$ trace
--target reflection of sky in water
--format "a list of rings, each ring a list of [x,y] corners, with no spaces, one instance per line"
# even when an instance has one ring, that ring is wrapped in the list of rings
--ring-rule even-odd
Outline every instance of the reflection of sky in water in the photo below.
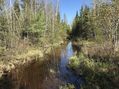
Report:
[[[66,65],[68,64],[69,58],[73,56],[73,52],[72,43],[71,42],[67,45],[66,50],[62,50],[61,57],[61,65],[59,66],[63,66],[65,68]]]
[[[60,74],[60,78],[66,83],[70,83],[75,85],[76,89],[80,89],[80,85],[81,81],[79,77],[80,76],[75,75],[70,69],[66,69],[68,68],[66,67],[69,61],[69,58],[73,56],[74,53],[73,52],[72,44],[73,43],[69,42],[65,50],[62,50],[61,55],[61,59],[59,68]]]
[[[67,45],[66,50],[66,52],[67,56],[66,54],[68,60],[72,55],[73,57],[73,52],[72,43],[71,42]]]

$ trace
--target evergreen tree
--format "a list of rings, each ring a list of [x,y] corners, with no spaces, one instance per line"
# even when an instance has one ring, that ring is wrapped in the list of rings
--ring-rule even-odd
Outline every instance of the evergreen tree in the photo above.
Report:
[[[5,0],[0,0],[0,11],[4,10],[3,9],[4,4]]]
[[[81,6],[80,16],[78,16],[78,11],[76,14],[75,18],[73,22],[72,31],[71,37],[73,38],[77,38],[77,37],[82,39],[86,39],[86,40],[94,37],[93,27],[91,23],[91,20],[90,13],[91,15],[89,7],[85,6],[84,8],[82,7]]]
[[[18,18],[20,14],[20,9],[19,5],[20,5],[18,0],[15,0],[14,4],[14,8],[15,14]]]

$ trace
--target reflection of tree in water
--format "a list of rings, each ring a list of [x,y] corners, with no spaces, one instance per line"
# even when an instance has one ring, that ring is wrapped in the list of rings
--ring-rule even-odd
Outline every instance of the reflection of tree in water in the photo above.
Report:
[[[0,79],[0,89],[12,89],[12,84],[11,79],[8,75],[8,72],[6,71],[4,71],[2,77]]]

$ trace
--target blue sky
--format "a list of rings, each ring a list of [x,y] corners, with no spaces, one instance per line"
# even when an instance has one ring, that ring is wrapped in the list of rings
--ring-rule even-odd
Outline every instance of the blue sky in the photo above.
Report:
[[[76,11],[79,11],[82,5],[84,6],[85,5],[90,5],[88,6],[92,5],[92,0],[60,0],[60,8],[61,18],[63,19],[64,18],[64,14],[66,14],[68,23],[71,24],[73,20],[75,15],[76,15]]]
[[[92,4],[92,0],[59,0],[60,2],[60,9],[61,19],[65,18],[64,17],[64,13],[66,15],[68,23],[69,24],[71,25],[74,18],[76,14],[76,11],[80,11],[81,6],[87,5],[91,6]],[[9,6],[10,2],[11,1],[12,4],[14,0],[9,0],[7,0]]]

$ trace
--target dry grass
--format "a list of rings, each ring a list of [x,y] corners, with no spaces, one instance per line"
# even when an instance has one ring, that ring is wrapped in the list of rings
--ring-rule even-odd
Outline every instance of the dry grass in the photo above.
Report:
[[[93,44],[89,42],[88,44],[83,45],[82,50],[83,53],[90,58],[97,58],[102,59],[106,59],[111,60],[109,59],[117,58],[115,60],[119,57],[119,53],[118,55],[119,51],[114,51],[114,48],[111,42],[105,42],[100,44],[96,43],[94,44],[93,42]]]

